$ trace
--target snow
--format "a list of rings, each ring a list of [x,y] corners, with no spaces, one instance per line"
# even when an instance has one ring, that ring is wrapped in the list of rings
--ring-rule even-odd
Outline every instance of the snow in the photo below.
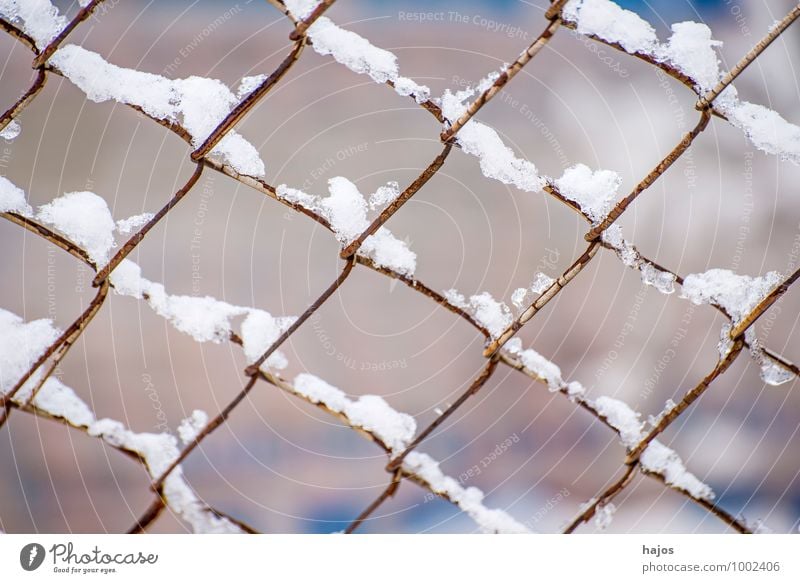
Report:
[[[607,216],[611,209],[621,182],[620,176],[615,172],[607,170],[593,171],[584,164],[578,164],[569,168],[564,172],[563,176],[555,181],[555,185],[564,197],[578,204],[583,214],[596,225],[602,222]]]
[[[328,182],[330,195],[319,202],[320,207],[324,215],[329,220],[338,239],[345,245],[356,239],[369,225],[367,218],[367,204],[363,196],[358,190],[355,184],[343,177],[333,177]]]
[[[725,309],[736,324],[748,315],[781,281],[780,275],[776,272],[771,272],[759,277],[742,276],[725,269],[712,269],[703,273],[688,275],[684,280],[682,296],[696,304],[715,304]]]
[[[398,412],[389,406],[383,398],[373,395],[365,395],[347,406],[345,413],[351,422],[378,436],[393,452],[400,452],[412,441],[416,432],[416,421],[409,415]]]
[[[655,287],[658,291],[667,295],[674,293],[675,289],[676,276],[669,272],[658,269],[651,263],[643,259],[634,246],[623,237],[621,227],[617,225],[611,225],[601,235],[602,240],[614,250],[622,262],[628,267],[639,270],[642,282],[646,285]]]
[[[529,192],[540,192],[546,183],[532,162],[516,157],[512,149],[505,145],[495,130],[475,120],[471,120],[462,127],[456,135],[456,139],[465,153],[475,156],[479,159],[481,170],[484,176],[497,180],[504,184],[513,185],[521,190]],[[450,123],[454,122],[467,110],[463,102],[474,94],[475,89],[468,89],[454,94],[447,90],[441,99],[442,114]]]
[[[731,124],[743,131],[748,138],[758,149],[770,154],[777,155],[782,159],[800,163],[800,127],[788,122],[776,112],[763,106],[742,101],[730,106],[721,107]]]
[[[594,519],[595,524],[598,529],[603,530],[607,529],[612,523],[616,508],[614,504],[609,502],[603,505],[599,505],[596,507]]]
[[[115,243],[113,234],[116,226],[106,203],[102,198],[91,192],[82,191],[68,193],[39,208],[36,218],[45,223],[52,225],[72,241],[82,247],[97,266],[103,265],[108,261],[110,252]]]
[[[328,180],[329,195],[323,198],[289,187],[284,184],[277,187],[276,192],[278,197],[291,203],[300,205],[324,217],[329,223],[335,235],[342,245],[346,246],[358,238],[369,226],[367,201],[355,184],[343,177],[335,177]],[[388,228],[381,227],[372,235],[364,240],[360,248],[361,254],[371,259],[377,266],[386,268],[405,276],[413,276],[416,269],[416,254],[409,248],[407,243],[396,238]],[[370,206],[378,205],[375,201],[390,201],[398,195],[397,182],[389,182],[370,196]]]
[[[416,253],[410,250],[407,243],[398,239],[385,227],[380,227],[373,236],[366,238],[359,251],[379,267],[383,267],[405,276],[412,277],[416,269]]]
[[[261,75],[243,77],[240,81],[236,95],[239,100],[241,100],[247,96],[264,82],[269,77],[265,74],[259,74]]]
[[[487,508],[483,503],[484,494],[480,489],[473,487],[465,488],[453,478],[444,474],[436,461],[427,454],[416,452],[410,452],[403,461],[403,470],[407,473],[416,477],[426,484],[432,492],[445,496],[454,503],[474,520],[483,532],[492,533],[526,533],[530,532],[526,527],[518,522],[503,510]]]
[[[505,347],[508,352],[519,359],[523,366],[542,380],[547,383],[549,390],[555,392],[563,389],[571,400],[582,399],[587,391],[579,381],[573,381],[568,383],[564,381],[560,367],[531,348],[523,350],[521,338],[513,338],[506,343]]]
[[[185,444],[192,442],[198,435],[208,422],[208,415],[203,411],[198,409],[193,411],[189,417],[182,420],[178,428],[178,434],[182,442]]]
[[[147,114],[157,119],[180,123],[190,134],[193,147],[198,148],[217,126],[238,103],[237,97],[222,83],[218,80],[194,76],[184,79],[170,80],[161,76],[116,66],[107,62],[98,54],[74,45],[67,45],[57,51],[49,62],[74,83],[90,100],[98,103],[113,99],[118,102],[138,106]],[[229,131],[210,153],[218,155],[239,173],[262,178],[265,174],[265,167],[256,149],[235,131]]]
[[[577,24],[577,32],[586,35],[593,35],[607,41],[620,44],[626,51],[631,52],[653,53],[659,42],[654,28],[647,22],[633,12],[622,8],[615,3],[608,0],[572,0],[564,6],[562,13],[563,19]]]
[[[672,273],[660,270],[650,263],[642,261],[639,266],[642,282],[655,288],[662,293],[669,295],[675,291],[674,285],[677,277]]]
[[[338,388],[311,374],[301,373],[295,379],[293,385],[296,393],[314,403],[324,404],[330,411],[343,414],[352,425],[362,428],[373,435],[394,454],[402,452],[413,439],[416,432],[416,422],[412,416],[397,411],[390,407],[382,397],[374,395],[365,395],[354,401]]]
[[[16,120],[11,120],[0,132],[0,137],[7,141],[11,141],[15,139],[21,132],[21,126]]]
[[[715,48],[721,46],[723,42],[712,40],[712,33],[708,26],[695,22],[680,22],[672,25],[672,35],[666,44],[659,48],[657,52],[661,60],[672,65],[694,81],[696,87],[700,93],[706,93],[715,87],[721,79],[719,61]]]
[[[385,185],[380,187],[370,196],[369,201],[370,209],[375,209],[386,205],[394,201],[401,193],[399,188],[399,184],[395,181],[391,181]]]
[[[418,103],[426,102],[430,96],[430,90],[427,86],[419,85],[409,78],[400,76],[396,56],[390,52],[372,45],[368,40],[353,32],[342,29],[325,16],[318,19],[308,30],[307,34],[312,41],[312,47],[319,54],[325,56],[329,55],[349,69],[359,74],[365,74],[378,83],[393,82],[398,93],[403,96],[413,95]]]
[[[609,0],[571,0],[563,10],[565,20],[575,23],[578,33],[596,36],[606,41],[619,44],[628,52],[640,52],[671,66],[687,76],[701,95],[711,90],[723,77],[717,52],[722,43],[712,38],[711,30],[704,24],[693,22],[680,22],[672,25],[672,34],[666,43],[660,43],[652,26],[632,12],[621,8]],[[726,116],[732,125],[743,131],[748,139],[760,150],[800,165],[800,127],[787,121],[777,113],[763,106],[739,100],[735,88],[729,85],[714,102],[715,107]]]
[[[513,318],[510,310],[505,303],[496,301],[489,292],[484,292],[471,296],[469,300],[469,307],[476,321],[484,327],[488,331],[492,338],[497,338],[511,325]]]
[[[519,354],[520,360],[525,367],[547,382],[550,391],[559,391],[565,384],[562,378],[560,368],[530,347]]]
[[[265,310],[252,309],[241,325],[241,335],[243,342],[243,349],[248,363],[253,363],[277,340],[279,336],[289,328],[297,319],[296,317],[287,317],[275,318]],[[270,356],[264,364],[267,368],[282,369],[288,365],[286,358],[281,352],[276,350]]]
[[[710,487],[703,483],[687,470],[677,453],[654,439],[648,445],[641,454],[639,459],[642,467],[647,471],[663,476],[667,484],[684,490],[698,499],[713,500],[714,494]],[[643,423],[639,420],[640,415],[622,401],[606,396],[601,396],[592,403],[596,412],[604,417],[609,424],[619,432],[621,441],[626,448],[631,449],[638,445],[645,436],[643,432]]]
[[[339,413],[343,412],[351,401],[344,392],[316,376],[306,373],[301,373],[294,380],[293,385],[296,391],[301,395],[307,398],[313,403],[320,403],[325,405],[329,409],[335,412]]]
[[[34,40],[39,49],[45,48],[67,25],[67,20],[49,0],[0,0],[0,16],[19,27]]]
[[[285,0],[284,4],[295,17],[300,20],[307,18],[320,3],[320,0]]]
[[[33,404],[41,410],[46,411],[51,415],[63,419],[76,426],[86,426],[94,421],[94,415],[87,405],[76,395],[72,388],[68,387],[55,377],[50,377],[44,383],[34,399]],[[30,395],[29,391],[21,391],[16,398],[17,402],[26,402]]]
[[[142,456],[152,480],[158,478],[179,455],[176,438],[168,434],[135,433],[118,421],[110,419],[96,420],[95,415],[83,400],[69,387],[52,376],[45,382],[35,398],[34,403],[39,409],[54,417],[60,418],[77,428],[85,430],[89,436],[100,438],[110,445],[134,452]],[[191,525],[195,533],[242,533],[241,529],[230,521],[215,514],[199,500],[183,477],[182,467],[177,466],[164,481],[164,497],[168,507]],[[0,309],[0,358],[7,359],[9,353],[1,343],[15,339],[22,343],[29,339],[26,334],[38,336],[41,341],[41,320],[21,326],[17,317]],[[14,367],[8,368],[7,363],[0,361],[0,378],[7,380],[14,374]],[[17,404],[24,404],[30,395],[30,385],[13,398]],[[28,327],[20,337],[20,328]],[[29,329],[34,324],[36,334]],[[22,359],[17,355],[17,364]]]
[[[662,475],[668,485],[681,489],[698,499],[712,501],[715,496],[713,490],[688,471],[679,456],[671,449],[665,446],[657,440],[653,440],[640,456],[640,463],[645,470]]]
[[[28,216],[32,214],[32,208],[27,204],[25,192],[3,176],[0,176],[0,212],[13,212],[24,216]]]
[[[153,213],[143,213],[138,215],[132,216],[126,219],[122,219],[116,222],[116,230],[122,234],[129,234],[139,229],[153,219],[154,215]]]
[[[527,288],[518,288],[512,293],[511,300],[516,308],[521,309],[525,306],[525,302],[528,292]]]
[[[767,384],[774,386],[779,386],[794,379],[795,375],[792,371],[783,367],[772,359],[766,354],[754,329],[751,327],[745,333],[745,337],[749,345],[749,350],[751,355],[760,368],[760,378]]]
[[[585,396],[586,391],[582,384],[576,381],[572,381],[567,384],[567,392],[568,396],[572,399],[579,399]]]
[[[547,290],[551,286],[555,283],[555,279],[539,271],[535,276],[530,288],[533,293],[540,294]]]
[[[597,413],[605,418],[607,422],[619,432],[621,441],[626,447],[630,449],[636,446],[642,439],[642,429],[644,424],[639,420],[639,413],[634,411],[625,402],[606,396],[601,396],[593,402],[594,409]]]
[[[469,306],[463,294],[452,288],[443,292],[444,299],[453,306],[462,309],[467,309]]]
[[[15,314],[0,308],[0,394],[11,390],[36,361],[59,336],[60,332],[49,319],[40,319],[27,322]]]
[[[247,314],[250,309],[231,305],[209,296],[202,297],[174,295],[167,294],[163,285],[146,279],[141,274],[141,267],[126,258],[112,273],[110,279],[118,294],[146,300],[156,313],[170,321],[175,328],[191,336],[198,342],[221,342],[230,338],[231,328],[231,318]]]
[[[636,268],[640,259],[638,252],[633,247],[623,236],[622,230],[619,225],[611,225],[602,233],[601,237],[602,241],[613,248],[622,261],[625,266],[632,268]]]
[[[88,428],[88,434],[101,438],[109,444],[139,453],[145,461],[150,476],[154,479],[160,476],[179,454],[176,437],[167,434],[135,433],[124,427],[120,422],[108,418],[93,422]],[[194,532],[211,534],[234,533],[243,533],[242,529],[227,519],[217,515],[201,502],[184,479],[182,467],[178,466],[166,478],[163,485],[163,495],[169,507],[184,520],[192,526]]]
[[[201,297],[168,294],[162,284],[150,281],[142,276],[140,266],[125,258],[111,273],[110,280],[117,294],[145,300],[156,313],[167,320],[178,330],[189,335],[198,342],[212,342],[219,343],[229,339],[232,331],[232,320],[237,317],[247,316],[242,325],[242,333],[246,356],[252,361],[262,354],[270,344],[270,340],[291,324],[292,318],[273,319],[268,313],[252,308],[232,305],[209,296]],[[276,369],[284,368],[288,364],[284,356],[276,351],[265,364]],[[281,330],[276,334],[275,329]]]
[[[309,29],[308,34],[312,41],[315,51],[322,55],[331,55],[338,62],[357,73],[369,75],[372,79],[379,83],[384,83],[398,76],[397,57],[390,52],[374,46],[369,41],[353,32],[345,30],[339,27],[326,17],[322,17]]]

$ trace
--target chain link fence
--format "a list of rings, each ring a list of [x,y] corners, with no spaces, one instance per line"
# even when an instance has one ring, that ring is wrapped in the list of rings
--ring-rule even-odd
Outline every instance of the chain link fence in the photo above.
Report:
[[[233,517],[207,505],[194,494],[182,474],[181,464],[228,418],[258,385],[270,385],[317,406],[373,442],[387,454],[385,490],[352,520],[345,532],[353,532],[408,481],[460,507],[486,532],[525,532],[529,528],[503,511],[485,507],[481,493],[443,474],[434,460],[419,451],[432,434],[485,386],[499,368],[507,367],[543,384],[617,433],[626,450],[617,479],[585,503],[564,530],[569,533],[594,518],[600,523],[613,514],[615,498],[640,474],[686,497],[738,533],[752,533],[758,526],[718,505],[711,490],[686,469],[677,454],[657,440],[723,375],[736,359],[749,352],[761,368],[766,382],[773,384],[795,379],[799,367],[759,343],[752,326],[796,280],[800,272],[721,283],[720,277],[682,276],[641,253],[623,237],[615,222],[687,151],[715,117],[741,128],[759,149],[791,159],[798,129],[772,112],[738,100],[730,85],[800,14],[796,6],[726,74],[706,71],[701,58],[713,45],[701,32],[675,29],[671,44],[657,44],[643,20],[605,0],[555,1],[544,14],[541,34],[509,65],[487,77],[473,90],[434,99],[426,88],[400,75],[389,54],[335,24],[325,15],[335,0],[269,0],[263,10],[280,10],[292,22],[291,49],[273,73],[250,80],[214,126],[200,130],[191,110],[173,102],[160,109],[145,99],[137,103],[134,94],[100,95],[104,91],[85,79],[69,56],[79,50],[68,45],[70,35],[108,2],[90,0],[68,22],[47,2],[0,2],[2,30],[30,49],[37,77],[0,119],[0,130],[13,138],[15,120],[54,76],[67,76],[95,101],[115,98],[189,143],[194,172],[163,208],[152,216],[134,217],[127,230],[134,232],[113,255],[105,258],[83,224],[70,230],[68,221],[51,221],[12,201],[12,187],[4,184],[3,218],[56,246],[92,271],[96,296],[67,329],[45,331],[20,365],[4,360],[1,425],[12,415],[30,414],[72,426],[144,464],[152,481],[152,501],[129,531],[144,532],[168,508],[199,532],[254,532],[243,517]],[[192,196],[202,175],[218,172],[312,220],[333,233],[341,243],[341,273],[299,317],[275,320],[249,308],[211,303],[190,306],[213,315],[223,308],[222,320],[211,322],[210,338],[221,335],[247,353],[246,382],[236,396],[214,416],[197,415],[181,424],[182,445],[171,435],[134,433],[117,421],[97,420],[89,408],[51,375],[98,313],[112,290],[141,299],[178,328],[199,340],[208,330],[190,329],[202,316],[181,314],[182,304],[156,283],[142,279],[127,257],[184,197]],[[533,163],[516,157],[492,129],[476,121],[481,108],[499,95],[524,67],[534,67],[537,55],[564,28],[649,63],[696,94],[697,122],[626,196],[610,201],[614,178],[579,167],[556,179],[538,175]],[[381,212],[348,228],[336,203],[337,191],[324,201],[292,188],[270,184],[249,163],[234,128],[309,50],[331,56],[343,66],[386,85],[442,123],[441,151],[406,188],[376,193],[370,200]],[[668,294],[682,285],[684,297],[722,312],[731,323],[723,330],[718,364],[649,424],[623,402],[609,397],[589,398],[580,383],[562,378],[559,368],[516,340],[517,333],[568,286],[580,286],[578,275],[601,253],[609,253],[640,274],[644,282]],[[290,382],[279,374],[280,347],[345,285],[352,272],[368,269],[404,285],[469,324],[485,339],[484,366],[468,388],[427,426],[416,432],[414,420],[378,399],[354,401],[320,379],[305,374]],[[439,292],[414,277],[405,246],[386,233],[385,226],[458,151],[478,157],[484,176],[529,191],[545,191],[586,220],[585,248],[558,278],[538,277],[533,286],[515,293],[516,314],[484,294],[465,298],[454,290]],[[8,316],[8,329],[32,333],[30,326]],[[228,324],[239,315],[247,318],[239,333]],[[167,80],[154,76],[143,79],[155,87]],[[61,23],[55,35],[46,24]],[[112,65],[99,60],[98,71]]]

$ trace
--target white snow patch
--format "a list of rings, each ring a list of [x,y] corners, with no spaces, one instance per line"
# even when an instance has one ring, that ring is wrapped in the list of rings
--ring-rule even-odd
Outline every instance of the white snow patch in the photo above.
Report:
[[[659,474],[663,476],[667,484],[682,489],[696,498],[711,501],[715,496],[712,489],[687,470],[677,453],[665,446],[657,440],[653,440],[640,456],[640,463],[645,470]]]
[[[381,397],[374,395],[365,395],[354,401],[338,388],[311,374],[301,373],[295,379],[293,385],[296,392],[313,403],[321,403],[333,412],[344,414],[353,425],[360,427],[374,435],[395,454],[402,452],[413,439],[416,432],[416,423],[413,417],[395,410]]]
[[[745,333],[745,337],[749,344],[749,352],[760,368],[760,378],[767,384],[774,386],[779,386],[794,379],[796,375],[790,370],[782,366],[767,355],[762,346],[754,329],[751,327]]]
[[[15,314],[0,308],[0,394],[7,392],[13,388],[36,361],[45,351],[60,336],[60,330],[55,327],[51,319],[40,319],[27,322]]]
[[[555,283],[555,279],[539,271],[535,276],[530,288],[533,293],[540,294],[544,292]]]
[[[602,240],[613,249],[625,266],[640,271],[641,280],[644,284],[655,287],[658,291],[667,295],[674,293],[675,289],[676,276],[669,272],[661,270],[642,258],[634,246],[623,237],[621,227],[617,225],[611,225],[601,235]]]
[[[409,248],[407,243],[398,239],[386,227],[380,227],[373,236],[366,238],[359,251],[372,260],[377,266],[387,268],[395,272],[409,277],[413,276],[416,269],[416,261],[417,255]]]
[[[260,75],[244,77],[240,80],[236,95],[239,100],[242,100],[263,83],[268,77],[265,73]]]
[[[278,197],[317,213],[327,219],[337,239],[345,246],[357,239],[369,226],[367,201],[355,184],[343,177],[335,177],[328,180],[329,196],[324,198],[282,185],[275,189]],[[372,235],[366,238],[359,249],[360,253],[369,258],[378,266],[386,268],[406,276],[413,276],[416,269],[416,254],[409,248],[407,243],[396,238],[388,228],[381,227]],[[379,201],[393,200],[398,194],[396,182],[390,182],[371,195],[371,206]]]
[[[562,13],[564,20],[577,24],[577,32],[586,35],[592,35],[612,43],[619,43],[627,52],[653,53],[658,45],[658,39],[654,28],[634,12],[623,9],[614,2],[607,0],[572,0],[565,5]]]
[[[115,243],[113,234],[116,226],[106,203],[102,198],[91,192],[83,192],[67,193],[47,204],[40,207],[35,217],[45,223],[52,225],[71,240],[85,250],[95,265],[100,266],[108,261],[110,252]]]
[[[397,93],[404,96],[413,95],[418,103],[429,100],[430,90],[427,86],[419,85],[409,78],[400,76],[396,56],[390,52],[372,45],[368,40],[353,32],[341,28],[323,15],[308,30],[308,35],[312,41],[314,50],[321,55],[330,55],[337,61],[358,74],[365,74],[378,83],[394,82]]]
[[[51,58],[51,63],[85,93],[89,100],[100,103],[112,99],[118,102],[138,106],[147,114],[157,119],[180,123],[191,134],[193,147],[198,148],[218,125],[239,102],[230,89],[218,80],[194,76],[184,79],[171,80],[161,76],[116,66],[105,61],[100,55],[75,45],[67,45],[57,51]],[[239,173],[262,178],[265,173],[264,164],[255,148],[235,131],[229,131],[210,153],[218,155]]]
[[[0,16],[19,27],[34,40],[39,49],[45,48],[67,25],[67,20],[49,0],[0,0]]]
[[[237,317],[248,316],[242,324],[242,333],[246,356],[252,361],[256,359],[280,333],[283,326],[289,327],[293,318],[281,318],[275,319],[266,312],[252,308],[232,305],[209,296],[202,297],[196,296],[169,295],[162,284],[150,281],[142,276],[140,266],[126,258],[115,269],[109,278],[117,294],[145,300],[156,313],[167,320],[178,330],[189,335],[198,342],[212,342],[219,343],[229,339],[232,331],[232,320]],[[288,364],[285,358],[276,351],[265,364],[273,368],[283,368]]]
[[[276,318],[266,311],[255,309],[251,309],[241,326],[241,333],[243,344],[243,349],[248,363],[253,363],[296,321],[297,317],[284,317]],[[279,370],[288,367],[288,361],[282,352],[275,350],[262,366]]]
[[[569,168],[564,172],[563,176],[555,181],[556,186],[561,194],[566,198],[578,204],[581,210],[595,225],[601,223],[607,216],[611,209],[621,182],[620,176],[615,172],[607,170],[593,171],[584,164],[578,164]]]
[[[310,15],[320,2],[320,0],[285,0],[284,3],[289,10],[298,20],[302,20],[306,18]]]
[[[540,192],[546,183],[532,162],[516,157],[512,149],[504,144],[497,132],[488,126],[473,119],[464,125],[456,135],[456,139],[465,153],[475,156],[479,159],[481,170],[484,176],[497,180],[504,184],[514,185],[521,190],[529,192]],[[454,122],[467,110],[463,101],[474,94],[473,88],[453,94],[448,89],[440,100],[444,117],[450,122]]]
[[[21,132],[21,125],[15,120],[11,120],[0,132],[0,137],[7,141],[11,141],[18,137]]]
[[[33,212],[26,200],[25,192],[3,176],[0,176],[0,212],[13,212],[25,216],[30,216]]]
[[[495,300],[489,292],[483,292],[479,294],[471,296],[469,300],[469,306],[476,321],[484,327],[488,331],[492,338],[497,338],[511,325],[513,318],[510,310],[505,303]]]
[[[190,416],[182,420],[178,428],[178,434],[182,442],[185,444],[192,442],[198,435],[208,422],[208,416],[206,412],[198,409],[195,409]]]
[[[153,219],[154,214],[149,212],[133,216],[126,219],[122,219],[116,222],[116,230],[122,234],[129,234],[137,230]]]
[[[752,311],[781,281],[780,275],[776,272],[770,272],[762,276],[754,277],[738,275],[729,270],[723,269],[712,269],[703,273],[689,275],[685,278],[681,296],[697,304],[715,304],[724,308],[736,324]]]
[[[426,484],[432,492],[445,496],[456,504],[474,520],[483,532],[492,533],[530,533],[529,529],[515,520],[503,510],[487,508],[483,503],[484,494],[480,489],[473,487],[465,488],[453,478],[444,474],[436,461],[427,454],[415,452],[410,452],[403,461],[403,470],[417,477]]]
[[[561,375],[560,367],[543,356],[530,347],[519,354],[520,360],[525,367],[547,382],[549,390],[554,392],[562,389],[565,385]]]
[[[597,528],[601,530],[605,530],[611,525],[616,509],[615,505],[609,502],[603,505],[599,505],[596,507],[594,521]]]
[[[644,424],[639,420],[640,414],[632,409],[624,402],[607,396],[601,396],[592,403],[596,412],[605,418],[607,422],[619,432],[622,443],[628,448],[633,448],[642,440],[642,431]]]

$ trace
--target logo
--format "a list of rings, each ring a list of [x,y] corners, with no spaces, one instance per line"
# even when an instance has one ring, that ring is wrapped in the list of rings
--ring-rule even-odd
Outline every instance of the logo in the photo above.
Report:
[[[41,566],[45,558],[46,553],[44,547],[37,543],[31,543],[24,546],[20,552],[20,563],[23,569],[27,571],[33,571]]]

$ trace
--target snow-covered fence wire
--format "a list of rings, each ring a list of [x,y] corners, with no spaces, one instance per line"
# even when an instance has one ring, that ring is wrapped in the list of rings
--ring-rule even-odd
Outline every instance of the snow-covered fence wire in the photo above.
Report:
[[[581,523],[613,514],[613,500],[641,473],[680,493],[740,533],[752,532],[757,526],[715,503],[714,491],[687,469],[678,454],[658,439],[744,353],[756,360],[765,383],[782,384],[798,376],[798,367],[761,344],[752,325],[795,282],[800,272],[749,277],[720,269],[682,276],[640,253],[615,222],[680,158],[716,116],[741,130],[757,149],[800,163],[800,129],[770,109],[739,99],[732,82],[800,16],[800,5],[784,17],[728,72],[721,71],[710,29],[702,24],[687,22],[674,25],[669,40],[660,40],[649,22],[607,0],[556,0],[546,12],[540,36],[507,67],[489,74],[474,87],[433,97],[429,88],[401,75],[396,57],[324,16],[335,0],[269,0],[264,10],[280,9],[293,24],[291,49],[272,74],[245,78],[235,92],[217,80],[198,77],[176,80],[114,65],[100,55],[68,42],[70,36],[104,1],[80,1],[81,10],[69,21],[47,0],[0,0],[0,27],[30,49],[37,78],[0,118],[1,135],[11,140],[19,130],[16,118],[54,75],[67,78],[95,102],[114,100],[129,106],[186,140],[195,171],[160,211],[115,221],[103,200],[90,192],[69,193],[33,210],[24,191],[0,176],[0,210],[3,218],[62,249],[94,271],[95,298],[67,329],[57,329],[49,319],[26,322],[11,312],[0,309],[0,425],[12,414],[30,414],[67,424],[143,463],[152,481],[153,499],[130,530],[143,533],[167,507],[198,532],[254,532],[242,519],[229,516],[201,502],[183,476],[181,465],[259,384],[267,384],[313,404],[372,441],[387,454],[387,487],[346,529],[352,532],[408,480],[454,503],[487,532],[526,532],[528,528],[504,511],[485,507],[482,492],[443,474],[437,462],[422,451],[429,436],[485,385],[499,367],[509,367],[555,391],[615,432],[626,449],[620,478],[588,501],[564,531],[573,532]],[[480,111],[564,27],[646,62],[682,83],[697,96],[697,123],[629,194],[619,195],[620,178],[615,172],[574,164],[558,179],[540,174],[533,162],[517,156],[492,128],[477,120]],[[563,378],[560,368],[517,339],[515,334],[580,274],[598,253],[610,253],[663,294],[681,288],[681,298],[721,311],[729,321],[721,332],[718,364],[679,399],[646,423],[628,404],[608,396],[590,398],[579,381]],[[341,272],[319,298],[297,317],[276,317],[262,310],[215,300],[170,294],[162,284],[147,279],[128,256],[158,223],[193,189],[204,172],[219,172],[309,218],[331,232],[341,244]],[[355,270],[364,268],[398,281],[470,324],[485,338],[484,367],[466,391],[421,431],[412,416],[393,409],[378,395],[349,399],[345,392],[306,372],[289,381],[279,374],[287,363],[279,347],[333,296]],[[258,151],[234,128],[302,57],[304,49],[329,56],[355,74],[365,75],[421,107],[442,124],[441,151],[418,177],[402,189],[392,182],[366,197],[346,178],[331,179],[328,197],[316,196],[285,184],[270,184]],[[530,287],[516,290],[511,299],[516,312],[486,292],[463,295],[456,290],[439,292],[415,278],[416,254],[387,228],[391,218],[455,155],[474,156],[484,176],[528,192],[546,192],[586,219],[585,249],[556,280],[537,272]],[[225,340],[240,346],[249,362],[242,390],[213,417],[198,410],[181,424],[176,435],[133,432],[117,419],[100,419],[74,391],[51,374],[90,324],[111,291],[141,300],[177,329],[200,342]],[[115,235],[130,237],[112,254]]]

